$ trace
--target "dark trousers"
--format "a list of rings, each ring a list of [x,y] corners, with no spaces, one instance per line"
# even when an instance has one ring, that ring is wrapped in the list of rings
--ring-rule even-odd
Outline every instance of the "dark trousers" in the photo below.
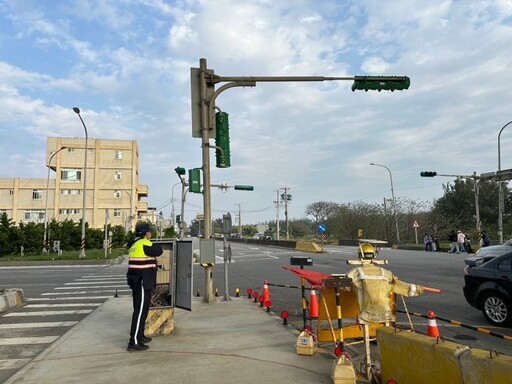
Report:
[[[143,280],[141,280],[139,285],[138,283],[136,287],[132,287],[133,299],[133,311],[131,324],[130,337],[129,344],[138,344],[140,343],[139,339],[144,336],[144,332],[145,324],[149,309],[151,300],[152,289],[145,289]]]

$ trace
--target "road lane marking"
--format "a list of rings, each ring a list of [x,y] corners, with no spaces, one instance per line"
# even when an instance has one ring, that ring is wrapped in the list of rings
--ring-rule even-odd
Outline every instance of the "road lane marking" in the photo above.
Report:
[[[94,310],[65,310],[61,311],[48,311],[26,312],[18,312],[8,313],[3,316],[5,317],[18,317],[41,316],[48,316],[65,315],[88,314],[92,312]]]
[[[42,296],[48,296],[69,295],[84,295],[93,293],[97,293],[112,292],[115,290],[98,290],[94,291],[89,291],[69,292],[56,292],[44,293],[40,295]],[[119,289],[118,292],[132,292],[131,289]],[[108,296],[111,297],[113,296]]]
[[[12,338],[8,338],[0,339],[0,345],[12,345],[33,344],[49,344],[53,342],[60,337],[58,336],[43,336],[41,337],[28,337]]]
[[[49,308],[70,307],[97,307],[101,305],[103,303],[61,303],[57,304],[29,304],[23,307],[26,308]]]
[[[0,370],[5,370],[14,369],[18,370],[22,368],[25,365],[33,359],[10,359],[6,360],[4,359],[0,359]]]
[[[123,285],[115,285],[95,286],[81,286],[75,287],[67,286],[53,288],[56,290],[63,290],[82,289],[86,289],[105,288],[125,288],[129,285],[125,284]]]
[[[6,324],[0,324],[0,329],[20,329],[27,328],[31,329],[36,328],[47,328],[64,327],[68,327],[76,325],[79,321],[65,321],[61,322],[54,322],[32,323],[28,323]]]
[[[28,298],[24,299],[28,302],[37,301],[51,301],[72,300],[87,300],[92,299],[90,300],[105,299],[112,298],[113,296],[111,295],[107,295],[109,296],[90,296],[70,297],[57,297],[37,298]]]

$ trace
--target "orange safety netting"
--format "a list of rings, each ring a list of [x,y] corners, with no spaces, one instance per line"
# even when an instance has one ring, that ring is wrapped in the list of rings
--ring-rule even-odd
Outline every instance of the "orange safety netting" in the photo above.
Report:
[[[281,267],[292,272],[299,277],[307,280],[313,287],[317,287],[322,288],[322,281],[327,279],[331,279],[331,275],[326,273],[319,272],[306,270],[298,268],[294,268],[286,266]]]

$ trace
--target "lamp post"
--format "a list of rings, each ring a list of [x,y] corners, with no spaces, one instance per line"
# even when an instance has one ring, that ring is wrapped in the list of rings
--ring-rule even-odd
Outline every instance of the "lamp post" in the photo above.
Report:
[[[175,219],[175,215],[174,196],[174,187],[182,183],[181,182],[181,181],[173,185],[172,189],[171,198],[171,202],[172,210],[171,214],[173,229],[176,230]]]
[[[77,107],[73,107],[73,111],[78,115],[82,124],[84,128],[85,133],[84,164],[83,190],[83,199],[82,222],[81,245],[80,258],[85,258],[85,228],[86,206],[86,187],[87,165],[87,154],[88,134],[86,126],[80,114],[80,109]]]
[[[510,121],[501,128],[498,135],[498,169],[499,191],[499,206],[498,208],[499,212],[498,223],[498,227],[499,243],[502,244],[503,242],[503,222],[504,202],[504,198],[502,189],[501,172],[501,164],[500,141],[500,137],[502,132],[508,125],[512,123],[512,121]]]
[[[398,224],[396,208],[396,202],[394,194],[393,182],[391,170],[386,166],[381,164],[374,163],[370,163],[370,165],[375,166],[379,166],[384,168],[388,171],[390,178],[391,191],[392,195],[393,207],[393,214],[395,218],[396,233],[397,237],[397,242],[400,241]]]
[[[62,150],[67,148],[66,146],[62,146],[62,147],[51,155],[48,162],[48,169],[47,178],[46,191],[45,212],[44,232],[44,236],[43,241],[44,248],[43,252],[46,252],[48,244],[47,243],[48,239],[48,235],[47,231],[48,227],[48,206],[49,184],[49,180],[50,174],[51,162],[54,156],[56,155]]]

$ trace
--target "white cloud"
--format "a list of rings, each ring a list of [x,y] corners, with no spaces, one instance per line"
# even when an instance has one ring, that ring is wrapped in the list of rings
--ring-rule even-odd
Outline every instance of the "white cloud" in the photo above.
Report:
[[[368,163],[384,163],[393,171],[396,195],[426,200],[442,194],[441,184],[450,179],[423,180],[418,172],[430,169],[445,173],[462,174],[496,169],[496,134],[509,119],[510,53],[512,7],[508,1],[479,2],[433,1],[386,1],[325,1],[299,0],[291,2],[215,0],[74,1],[55,0],[52,6],[36,0],[3,1],[0,23],[0,146],[9,164],[0,171],[0,177],[45,177],[44,152],[47,136],[84,134],[70,107],[79,106],[93,138],[135,139],[139,142],[141,162],[141,182],[149,185],[151,207],[169,201],[171,185],[178,181],[172,171],[178,164],[190,169],[201,165],[200,140],[191,138],[189,72],[203,56],[218,76],[295,76],[408,75],[411,79],[411,89],[401,92],[350,92],[350,82],[260,83],[254,88],[233,88],[219,95],[216,104],[231,115],[232,168],[212,171],[212,180],[256,185],[254,193],[214,193],[213,210],[234,210],[234,203],[243,203],[247,212],[243,221],[272,220],[276,214],[272,205],[277,187],[290,186],[294,197],[289,217],[301,217],[306,204],[320,200],[343,202],[360,199],[380,202],[388,193],[386,175]],[[187,208],[198,213],[202,204],[201,195],[190,195]],[[503,132],[502,147],[512,144],[512,135]],[[505,169],[512,160],[505,151],[501,157]],[[20,156],[29,157],[41,166],[19,161]]]

